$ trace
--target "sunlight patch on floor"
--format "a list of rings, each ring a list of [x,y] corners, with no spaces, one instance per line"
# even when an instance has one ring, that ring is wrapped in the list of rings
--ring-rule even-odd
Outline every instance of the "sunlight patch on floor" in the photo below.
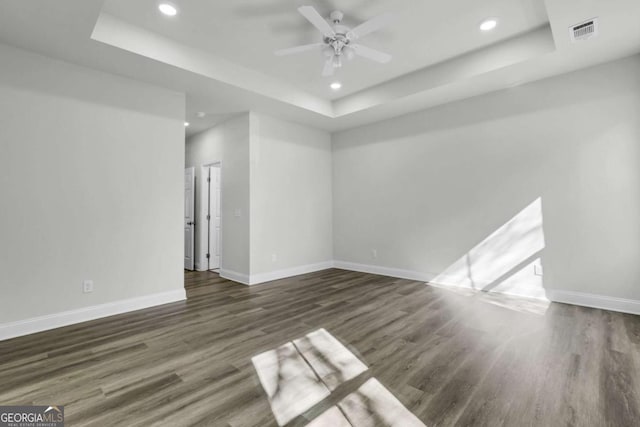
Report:
[[[341,410],[334,406],[329,409],[313,420],[306,427],[352,427],[352,425],[345,417]]]
[[[267,394],[273,412],[279,425],[284,425],[322,400],[330,394],[329,390],[319,379],[297,350],[293,343],[287,343],[274,350],[268,351],[252,358],[252,361],[264,389]]]
[[[252,361],[262,385],[267,395],[271,409],[279,425],[283,426],[317,406],[321,408],[321,402],[347,382],[367,372],[369,368],[332,335],[324,329],[319,329],[291,342],[253,357]],[[346,426],[361,427],[379,425],[410,427],[425,427],[389,390],[374,378],[369,378],[364,384],[309,422],[306,426],[319,427],[339,427]]]
[[[370,426],[409,427],[425,427],[425,425],[414,415],[388,390],[378,381],[372,377],[355,392],[350,394],[338,404],[351,422],[353,426],[359,427]]]
[[[369,368],[335,338],[324,329],[320,329],[294,341],[295,346],[327,387],[333,391],[341,384],[355,377],[364,372]]]
[[[482,302],[510,310],[522,313],[526,313],[540,315],[544,315],[551,303],[549,300],[536,298],[523,297],[515,295],[511,295],[494,292],[485,292],[467,288],[429,283],[430,286],[458,295],[476,299]]]

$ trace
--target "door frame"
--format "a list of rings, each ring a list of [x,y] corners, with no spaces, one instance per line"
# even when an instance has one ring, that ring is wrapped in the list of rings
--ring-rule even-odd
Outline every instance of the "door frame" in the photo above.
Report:
[[[186,223],[188,217],[184,216],[183,223],[183,229],[186,233],[186,228],[188,224],[191,241],[191,261],[189,266],[186,265],[187,261],[186,252],[186,234],[185,235],[185,242],[183,243],[185,247],[184,261],[185,261],[184,269],[190,271],[195,271],[197,264],[197,254],[196,250],[197,246],[197,231],[196,227],[198,220],[198,212],[196,206],[197,192],[196,167],[185,167],[184,171],[185,173],[185,178],[183,182],[186,184],[187,171],[191,171],[191,177],[190,181],[191,189],[191,223]],[[186,211],[187,203],[186,189],[185,190],[183,205]]]
[[[198,211],[201,221],[198,223],[203,225],[196,228],[196,237],[202,244],[197,246],[198,252],[196,259],[198,263],[198,271],[208,271],[208,260],[206,257],[207,251],[210,251],[209,232],[209,226],[210,222],[206,218],[210,204],[210,187],[204,178],[209,176],[207,170],[211,167],[216,167],[220,168],[220,268],[222,270],[223,260],[223,229],[224,225],[223,206],[223,183],[224,179],[222,171],[222,160],[215,160],[204,163],[200,168],[199,173],[202,184],[198,193],[202,202],[199,207]]]

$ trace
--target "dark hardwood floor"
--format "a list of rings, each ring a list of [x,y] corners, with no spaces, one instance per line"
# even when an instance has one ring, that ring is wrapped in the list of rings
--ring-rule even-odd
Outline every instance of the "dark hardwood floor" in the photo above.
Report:
[[[20,404],[65,405],[67,426],[142,426],[146,425],[277,426],[263,378],[258,376],[252,357],[265,352],[282,355],[285,347],[291,349],[288,359],[271,361],[283,370],[269,374],[278,381],[275,399],[292,399],[305,400],[307,390],[295,389],[296,372],[289,367],[325,364],[315,372],[330,389],[312,408],[297,416],[286,425],[305,425],[325,410],[358,426],[389,425],[390,407],[392,398],[381,392],[378,400],[352,394],[374,379],[396,399],[427,426],[640,426],[640,317],[561,304],[548,305],[517,299],[432,287],[423,283],[334,269],[251,287],[234,284],[213,273],[186,273],[187,301],[113,317],[1,342],[0,347],[0,405]],[[344,345],[345,358],[335,365],[322,351],[308,355],[296,340],[321,329]],[[336,376],[324,369],[347,369],[350,362],[356,377]],[[339,422],[316,422],[313,426],[340,426]],[[362,419],[352,417],[354,408],[361,408]],[[354,356],[366,365],[360,370]],[[402,427],[412,425],[407,421],[394,424]],[[283,389],[291,385],[295,393]]]

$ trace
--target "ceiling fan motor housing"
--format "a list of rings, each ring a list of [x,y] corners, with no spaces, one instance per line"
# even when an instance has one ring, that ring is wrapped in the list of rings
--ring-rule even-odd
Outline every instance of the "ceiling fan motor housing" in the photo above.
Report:
[[[341,56],[345,47],[347,47],[350,42],[349,33],[351,29],[346,26],[341,24],[344,14],[340,11],[334,11],[330,14],[330,18],[333,23],[334,35],[330,36],[325,35],[323,38],[324,43],[333,48],[334,55]]]
[[[336,55],[341,55],[343,48],[347,46],[350,42],[349,38],[345,35],[347,34],[336,31],[335,35],[331,37],[324,37],[324,43],[332,47]]]

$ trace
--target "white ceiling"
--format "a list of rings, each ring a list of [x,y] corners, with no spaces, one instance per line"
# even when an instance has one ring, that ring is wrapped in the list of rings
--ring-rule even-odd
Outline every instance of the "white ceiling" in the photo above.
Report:
[[[225,1],[193,0],[173,1],[179,7],[179,16],[167,17],[157,12],[157,0],[107,0],[102,11],[131,24],[246,67],[288,82],[319,97],[333,99],[353,93],[402,75],[460,55],[545,25],[548,21],[544,3],[539,0],[498,0],[486,1],[454,0],[396,0],[392,1],[338,0],[327,1],[309,0],[243,0]],[[353,27],[379,14],[389,12],[394,15],[394,22],[386,28],[363,38],[359,43],[393,54],[393,60],[387,64],[379,64],[357,57],[340,68],[334,77],[321,77],[324,58],[320,50],[284,57],[275,57],[273,50],[321,41],[321,34],[297,12],[297,6],[313,5],[326,19],[332,10],[340,10],[345,13],[344,24]],[[497,17],[501,25],[494,31],[484,34],[477,30],[480,22],[489,17]],[[339,92],[332,91],[328,84],[337,79],[344,85]]]
[[[187,93],[186,119],[190,122],[189,133],[201,131],[227,115],[250,110],[260,111],[330,131],[345,129],[575,70],[640,52],[640,1],[636,0],[421,0],[358,0],[339,2],[312,2],[323,13],[340,6],[358,22],[384,11],[394,10],[400,13],[395,25],[366,40],[370,46],[388,50],[395,58],[391,64],[349,63],[340,77],[346,87],[338,99],[331,99],[317,75],[308,74],[307,68],[315,70],[314,57],[278,58],[271,56],[271,50],[307,41],[315,33],[295,11],[298,2],[287,0],[226,1],[174,0],[181,12],[172,22],[158,15],[155,1],[85,0],[0,0],[0,42],[16,46],[52,57]],[[600,18],[600,36],[580,44],[570,44],[568,36],[568,26],[596,16]],[[477,31],[478,22],[487,16],[498,16],[501,25],[490,36]],[[217,27],[230,29],[224,47],[216,47],[205,40]],[[215,9],[217,15],[211,18],[202,12],[191,15],[190,8],[197,4]],[[253,45],[258,54],[228,47],[232,46]],[[257,26],[259,37],[242,29],[247,25]],[[195,116],[199,110],[208,113],[202,120]],[[428,29],[415,24],[423,21],[430,24]],[[135,12],[122,12],[128,7],[135,7]],[[357,86],[363,90],[350,94]],[[548,20],[548,25],[535,29]]]

